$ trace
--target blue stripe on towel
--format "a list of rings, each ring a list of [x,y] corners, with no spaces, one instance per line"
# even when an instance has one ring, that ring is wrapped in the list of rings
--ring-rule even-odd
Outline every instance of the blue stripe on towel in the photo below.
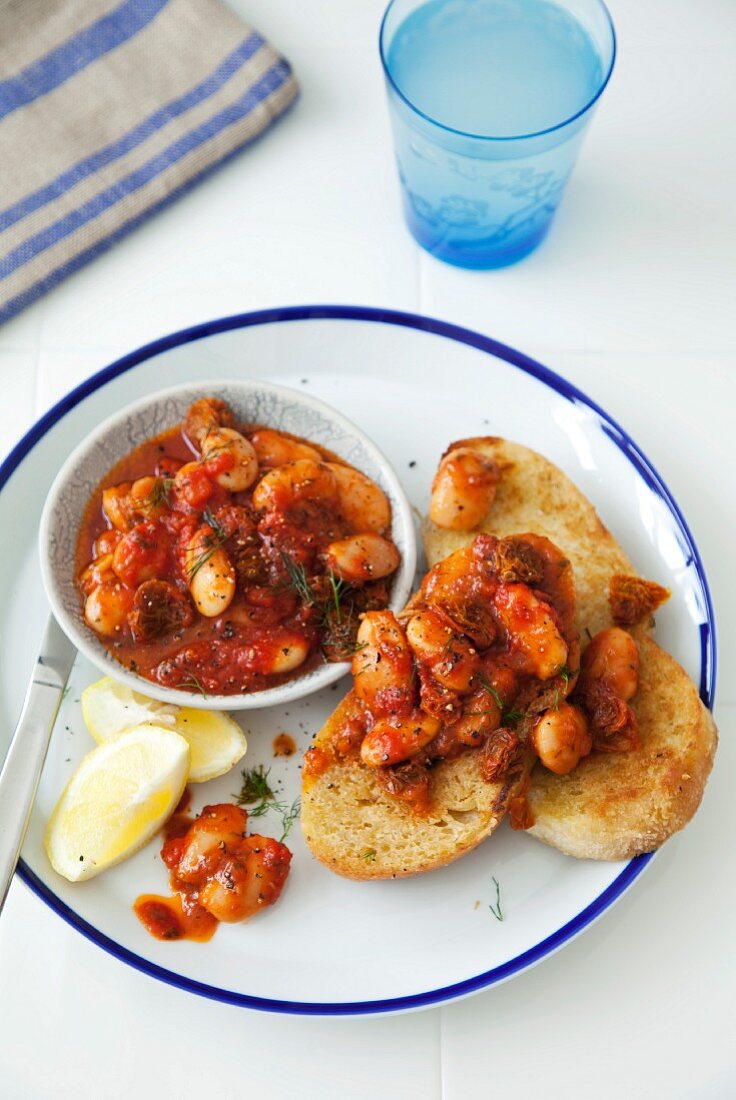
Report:
[[[0,281],[98,216],[147,184],[158,175],[199,146],[216,136],[220,131],[242,120],[265,98],[280,87],[292,73],[286,61],[279,60],[238,100],[194,129],[183,135],[168,147],[135,170],[98,194],[78,208],[24,241],[0,260]]]
[[[131,151],[172,120],[209,98],[223,87],[264,44],[264,39],[254,32],[246,39],[201,83],[180,97],[171,101],[155,112],[121,138],[79,162],[47,184],[28,195],[0,213],[0,233],[30,214],[51,202],[83,180]]]
[[[58,46],[14,76],[0,82],[0,119],[54,89],[96,60],[136,35],[166,6],[169,0],[125,0],[119,6]]]
[[[161,200],[127,222],[119,226],[109,235],[70,259],[67,263],[45,275],[38,281],[0,307],[0,325],[28,306],[58,283],[106,250],[152,216],[189,191],[201,181],[237,155],[246,144],[251,144],[266,133],[269,127],[265,127],[248,142],[244,142],[231,150],[221,159],[209,165],[198,175],[188,180]],[[265,75],[278,71],[280,77],[271,90],[275,90],[289,78],[291,70],[287,62],[282,60]]]

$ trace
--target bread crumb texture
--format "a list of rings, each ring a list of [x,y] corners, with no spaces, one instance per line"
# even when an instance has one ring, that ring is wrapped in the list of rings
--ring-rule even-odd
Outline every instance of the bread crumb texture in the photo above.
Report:
[[[483,783],[477,769],[476,752],[472,750],[458,759],[438,765],[432,772],[432,810],[425,816],[416,815],[408,806],[378,788],[373,770],[358,762],[331,766],[305,788],[302,800],[301,822],[306,841],[316,857],[337,873],[353,879],[376,879],[408,876],[443,865],[473,849],[496,828],[506,811],[509,793],[502,785]]]
[[[529,833],[573,856],[620,861],[655,849],[690,820],[698,808],[711,769],[717,743],[717,732],[710,712],[704,707],[692,682],[675,660],[646,635],[639,638],[640,668],[639,691],[631,702],[638,719],[642,748],[619,754],[594,754],[583,760],[569,776],[556,776],[538,766],[533,773],[529,802],[536,823]]]

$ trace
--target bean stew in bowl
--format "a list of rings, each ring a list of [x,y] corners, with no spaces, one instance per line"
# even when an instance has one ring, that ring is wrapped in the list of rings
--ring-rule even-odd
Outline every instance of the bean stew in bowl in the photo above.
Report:
[[[107,421],[70,456],[50,491],[40,529],[44,580],[55,615],[76,645],[100,667],[139,690],[168,701],[232,710],[263,706],[308,694],[343,676],[356,649],[360,617],[365,611],[401,607],[411,588],[416,554],[411,511],[393,471],[372,443],[339,414],[309,396],[269,384],[229,382],[182,386],[145,399]]]

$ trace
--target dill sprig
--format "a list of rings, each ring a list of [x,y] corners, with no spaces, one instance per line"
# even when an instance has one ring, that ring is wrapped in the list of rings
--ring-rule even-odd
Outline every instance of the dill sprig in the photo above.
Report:
[[[331,568],[327,574],[327,578],[329,586],[329,594],[327,604],[325,610],[325,619],[328,625],[333,615],[333,612],[337,625],[342,625],[342,599],[347,586],[344,580],[336,575]]]
[[[209,507],[203,511],[202,516],[204,523],[211,527],[215,536],[224,540],[228,537],[227,533],[224,527],[214,515]]]
[[[499,922],[503,922],[505,918],[501,907],[500,890],[500,886],[496,878],[492,876],[492,882],[494,883],[496,892],[496,898],[495,903],[491,903],[488,907],[492,914]]]
[[[170,506],[170,492],[174,484],[174,479],[161,476],[156,478],[148,497],[148,504],[151,509],[155,509],[163,505]]]
[[[482,674],[478,673],[477,678],[483,689],[489,693],[493,698],[499,710],[503,713],[504,705],[498,692],[488,680]]]
[[[289,834],[295,820],[299,817],[301,806],[300,799],[297,797],[288,809],[282,811],[282,827],[283,831],[279,842],[282,844]]]
[[[270,768],[264,769],[263,764],[250,769],[243,769],[241,773],[243,780],[240,793],[234,796],[238,805],[247,806],[249,816],[257,818],[273,810],[281,815],[282,823],[281,844],[289,834],[294,822],[300,814],[300,798],[295,799],[291,804],[277,799],[268,782]]]
[[[247,811],[253,816],[258,817],[265,813],[271,803],[276,799],[268,783],[268,777],[271,768],[264,770],[263,764],[251,769],[243,769],[241,773],[242,777],[242,784],[240,793],[235,797],[238,805],[250,806],[256,804],[254,808]]]
[[[563,682],[565,697],[569,693],[567,691],[571,674],[566,665],[563,665],[562,669],[559,671],[558,676]],[[555,691],[554,710],[559,711],[560,694],[560,690],[558,687]]]
[[[323,639],[323,651],[328,658],[334,660],[348,660],[365,646],[357,643],[355,637],[356,624],[354,614],[355,606],[350,585],[330,568],[324,575],[310,580],[303,564],[296,562],[287,552],[282,552],[281,557],[288,576],[287,586],[293,590],[305,606],[314,608],[318,623],[326,635]]]
[[[201,461],[204,463],[221,453],[229,449],[229,445],[223,444],[216,444],[201,453]]]
[[[188,688],[198,692],[203,698],[207,698],[207,692],[201,680],[192,672],[188,670],[185,677],[180,681],[178,687],[186,689]]]
[[[190,547],[189,551],[197,551],[196,557],[187,564],[187,577],[190,582],[198,572],[213,556],[219,550],[229,537],[226,531],[214,518],[208,511],[202,514],[206,523],[211,527],[212,531],[204,537],[199,545]]]
[[[518,721],[524,716],[522,711],[513,707],[505,708],[502,700],[498,692],[482,674],[478,674],[478,680],[481,685],[493,698],[497,706],[501,713],[501,722],[504,726]]]
[[[315,597],[309,582],[304,565],[296,562],[290,555],[284,552],[282,555],[282,560],[289,576],[289,581],[290,585],[305,604],[310,606],[315,603]]]
[[[211,434],[218,430],[220,426],[216,425],[208,429],[207,435],[202,440],[201,461],[204,463],[222,453],[231,449],[232,445],[230,442],[222,443],[215,443],[207,448],[207,440]]]

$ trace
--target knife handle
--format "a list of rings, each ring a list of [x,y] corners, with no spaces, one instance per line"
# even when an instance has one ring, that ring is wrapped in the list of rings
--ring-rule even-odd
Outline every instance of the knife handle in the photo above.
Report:
[[[16,727],[0,776],[0,913],[3,907],[24,839],[53,728],[63,695],[67,676],[51,664],[39,658],[27,691],[20,718]]]

